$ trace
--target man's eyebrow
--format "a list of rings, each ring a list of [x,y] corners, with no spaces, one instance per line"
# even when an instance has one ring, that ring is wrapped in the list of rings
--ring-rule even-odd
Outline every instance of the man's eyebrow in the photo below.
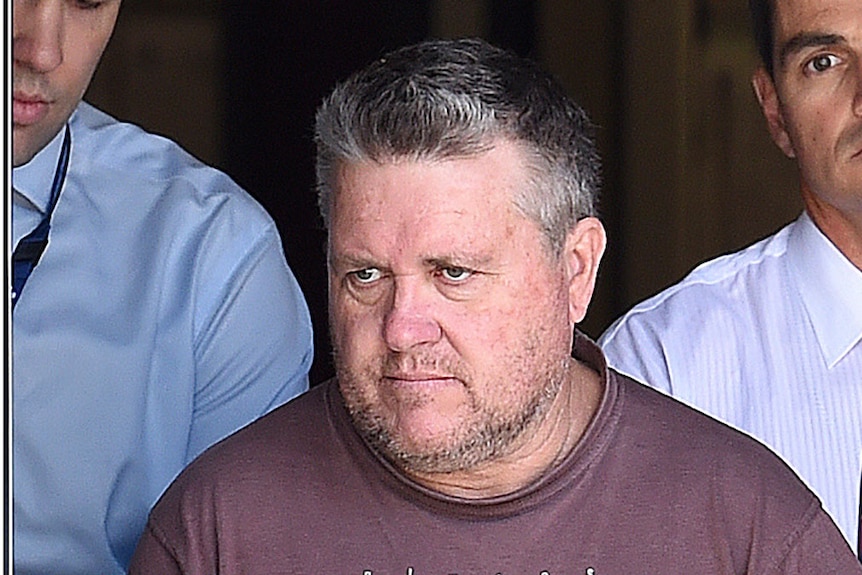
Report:
[[[336,255],[330,252],[328,258],[328,263],[331,267],[338,268],[354,268],[377,267],[370,259],[361,255]]]
[[[844,36],[837,34],[820,33],[812,32],[810,33],[801,33],[794,36],[784,43],[779,52],[779,62],[782,67],[786,64],[787,59],[794,54],[806,48],[820,46],[824,46],[838,44],[846,44],[847,40]]]
[[[426,265],[437,267],[457,267],[480,268],[486,266],[493,259],[488,255],[466,254],[443,254],[436,257],[427,257],[423,259]]]

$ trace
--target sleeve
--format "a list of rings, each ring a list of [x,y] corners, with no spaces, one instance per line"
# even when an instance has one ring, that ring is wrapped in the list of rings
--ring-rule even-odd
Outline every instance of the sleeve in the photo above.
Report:
[[[138,544],[128,570],[129,575],[184,575],[184,571],[177,560],[148,524]]]
[[[212,575],[216,573],[238,573],[238,565],[232,565],[229,558],[221,557],[218,533],[220,519],[217,517],[215,501],[218,497],[211,481],[216,470],[209,466],[203,473],[203,478],[191,473],[183,473],[166,491],[149,515],[146,526],[138,542],[128,568],[129,575]],[[224,559],[228,564],[220,565]]]
[[[766,571],[770,574],[790,575],[808,575],[816,573],[850,575],[862,575],[862,565],[853,552],[837,528],[822,510],[817,517],[793,544],[784,560],[773,570]]]
[[[202,318],[194,352],[196,365],[194,404],[187,456],[188,463],[209,446],[262,415],[308,389],[308,373],[313,357],[312,330],[309,312],[301,290],[286,262],[275,226],[271,221],[269,225],[226,275],[219,254],[232,249],[220,250],[218,244],[208,248],[206,257],[213,261],[202,266],[205,270],[198,281],[212,292],[214,282],[222,284]]]

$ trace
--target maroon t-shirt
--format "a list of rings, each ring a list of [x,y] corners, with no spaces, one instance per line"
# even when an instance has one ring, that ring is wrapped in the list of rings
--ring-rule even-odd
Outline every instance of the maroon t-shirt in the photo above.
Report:
[[[557,575],[862,574],[862,568],[814,496],[779,459],[755,441],[651,389],[608,370],[597,346],[580,336],[574,355],[603,374],[605,388],[601,404],[581,441],[566,459],[534,484],[504,497],[475,501],[441,495],[412,482],[370,450],[352,428],[335,381],[316,388],[208,450],[179,477],[153,511],[131,566],[131,573],[209,575],[298,573],[336,575]]]

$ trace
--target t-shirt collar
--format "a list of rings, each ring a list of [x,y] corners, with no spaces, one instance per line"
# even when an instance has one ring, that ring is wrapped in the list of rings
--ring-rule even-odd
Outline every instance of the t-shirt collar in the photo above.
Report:
[[[35,207],[44,214],[50,201],[51,189],[65,131],[63,126],[57,135],[27,163],[12,170],[12,184],[14,189],[23,196]]]
[[[855,267],[816,226],[807,213],[803,213],[795,223],[788,239],[788,256],[791,272],[815,332],[825,360],[831,370],[862,338],[862,271]]]

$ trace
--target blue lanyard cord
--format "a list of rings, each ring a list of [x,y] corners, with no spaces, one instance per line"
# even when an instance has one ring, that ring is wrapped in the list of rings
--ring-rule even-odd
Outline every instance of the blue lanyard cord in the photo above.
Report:
[[[11,297],[13,310],[32,271],[38,263],[48,243],[48,236],[50,229],[50,221],[64,183],[69,162],[71,143],[70,127],[66,123],[64,138],[51,189],[51,196],[45,215],[35,229],[20,240],[13,254],[12,265],[13,284]]]

